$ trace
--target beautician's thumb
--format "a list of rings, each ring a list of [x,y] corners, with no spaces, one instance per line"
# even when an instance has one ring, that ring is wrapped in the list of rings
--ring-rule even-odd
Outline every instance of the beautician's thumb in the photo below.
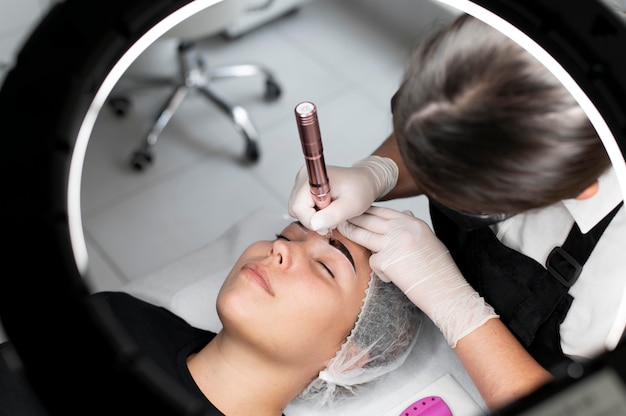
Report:
[[[373,233],[361,227],[355,225],[349,221],[342,221],[337,227],[338,231],[345,237],[350,240],[370,250],[374,251],[370,244],[370,241],[374,235]]]
[[[310,228],[316,232],[321,235],[327,235],[329,230],[334,229],[341,220],[337,221],[336,218],[340,218],[340,215],[336,214],[336,212],[333,216],[333,210],[328,207],[322,210],[318,211],[311,217],[310,222]],[[327,212],[329,208],[331,212]]]
[[[353,204],[349,203],[346,198],[339,197],[338,199],[332,201],[328,207],[318,211],[312,216],[310,221],[311,229],[324,236],[329,230],[337,228],[337,225],[356,215],[360,214],[360,212],[353,212],[354,210]]]

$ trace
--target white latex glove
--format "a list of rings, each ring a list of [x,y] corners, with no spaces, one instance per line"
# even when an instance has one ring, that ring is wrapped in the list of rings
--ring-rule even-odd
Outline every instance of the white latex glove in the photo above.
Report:
[[[375,156],[369,156],[348,168],[329,165],[327,170],[331,191],[331,202],[329,206],[320,211],[316,210],[309,186],[306,166],[302,166],[296,177],[289,201],[289,214],[300,221],[304,226],[323,235],[327,234],[329,230],[336,228],[338,224],[354,216],[362,214],[372,203],[386,194],[395,187],[398,177],[398,167],[392,159]]]
[[[455,348],[458,340],[484,324],[489,319],[499,317],[494,311],[463,277],[444,244],[438,239],[426,223],[416,218],[409,212],[402,212],[380,207],[371,207],[363,214],[339,225],[338,230],[346,237],[368,248],[374,253],[370,258],[370,265],[375,273],[384,281],[391,281],[403,291],[415,305],[425,312],[440,330],[451,347]]]

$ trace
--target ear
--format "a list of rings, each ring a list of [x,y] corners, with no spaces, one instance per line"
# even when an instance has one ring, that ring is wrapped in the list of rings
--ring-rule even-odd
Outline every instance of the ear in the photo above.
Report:
[[[598,181],[596,181],[580,193],[575,199],[578,200],[584,200],[589,198],[595,195],[599,189],[599,185]]]

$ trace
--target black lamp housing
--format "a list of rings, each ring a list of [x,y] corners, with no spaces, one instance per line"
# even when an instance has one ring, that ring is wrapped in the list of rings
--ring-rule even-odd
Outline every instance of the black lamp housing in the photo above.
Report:
[[[2,260],[6,268],[0,280],[0,314],[5,331],[18,352],[26,373],[45,406],[54,414],[161,414],[202,415],[200,408],[181,387],[164,375],[128,338],[108,311],[92,301],[84,281],[83,237],[77,205],[76,190],[93,112],[98,110],[99,99],[121,62],[137,50],[139,44],[154,33],[155,26],[174,14],[202,2],[207,7],[219,1],[187,0],[67,0],[55,4],[26,42],[0,90],[0,123],[3,127],[3,150],[0,154],[3,182],[2,216],[6,219]],[[527,34],[559,61],[601,113],[619,149],[619,162],[624,163],[626,141],[626,28],[615,12],[598,0],[474,0],[476,4],[500,16]],[[521,404],[502,414],[516,414],[525,406]],[[622,363],[626,361],[624,348],[615,351]],[[623,383],[626,376],[622,365],[620,376]]]

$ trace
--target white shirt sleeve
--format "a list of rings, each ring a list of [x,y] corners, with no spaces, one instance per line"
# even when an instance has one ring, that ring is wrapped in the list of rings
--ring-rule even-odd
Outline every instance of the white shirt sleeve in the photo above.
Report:
[[[560,328],[561,344],[564,353],[573,358],[591,358],[607,350],[615,348],[626,325],[626,253],[624,249],[626,237],[626,216],[623,206],[609,225],[586,263],[580,276],[569,292],[574,299],[567,315]],[[549,207],[520,214],[493,227],[497,237],[507,246],[530,257],[544,265],[551,248],[563,244],[575,220],[583,233],[587,232],[611,211],[622,199],[615,172],[611,169],[599,179],[600,186],[597,195],[585,200],[566,200]]]

